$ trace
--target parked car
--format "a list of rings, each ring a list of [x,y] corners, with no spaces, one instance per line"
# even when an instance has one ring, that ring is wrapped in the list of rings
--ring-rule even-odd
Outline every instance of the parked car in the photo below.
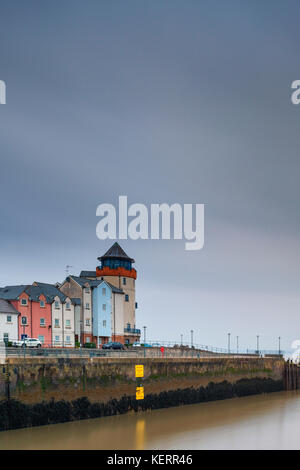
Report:
[[[152,345],[147,343],[144,343],[142,346],[146,348],[148,348],[152,347]]]
[[[132,347],[141,347],[141,343],[139,342],[134,342],[132,345]]]
[[[15,347],[24,347],[35,348],[39,348],[43,345],[41,343],[38,339],[32,338],[26,338],[26,339],[14,341],[12,344]]]
[[[119,342],[109,342],[102,345],[102,349],[107,349],[120,350],[124,350],[125,348],[123,344]]]

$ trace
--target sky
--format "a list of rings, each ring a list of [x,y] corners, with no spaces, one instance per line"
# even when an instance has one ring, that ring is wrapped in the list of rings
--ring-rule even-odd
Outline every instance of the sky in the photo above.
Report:
[[[300,224],[299,215],[300,177],[299,140],[300,107],[291,103],[291,83],[300,78],[298,43],[300,39],[298,1],[256,0],[153,0],[146,2],[135,0],[67,0],[47,2],[16,0],[2,3],[0,10],[0,79],[6,81],[7,103],[0,106],[0,286],[64,280],[68,264],[72,274],[96,267],[98,258],[112,245],[113,240],[100,241],[96,236],[96,207],[103,202],[117,205],[119,195],[127,195],[129,204],[180,203],[205,204],[205,244],[201,251],[185,251],[183,240],[121,240],[120,245],[137,262],[137,327],[147,326],[147,340],[190,340],[190,331],[194,330],[194,343],[226,347],[229,332],[233,348],[238,335],[240,348],[255,348],[258,334],[261,348],[276,349],[280,335],[282,348],[290,348],[292,341],[300,338]]]

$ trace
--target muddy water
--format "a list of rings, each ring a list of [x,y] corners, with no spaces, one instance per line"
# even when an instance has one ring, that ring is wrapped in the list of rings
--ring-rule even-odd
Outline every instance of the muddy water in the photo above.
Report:
[[[0,432],[0,449],[147,449],[300,449],[300,392],[281,392],[272,394],[219,401],[153,411],[137,414],[133,414],[67,423],[27,429],[23,429],[5,432]]]

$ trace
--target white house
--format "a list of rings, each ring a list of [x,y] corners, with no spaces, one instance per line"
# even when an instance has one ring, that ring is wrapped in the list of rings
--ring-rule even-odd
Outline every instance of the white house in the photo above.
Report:
[[[13,341],[18,339],[18,318],[19,312],[7,301],[0,298],[0,341],[8,342],[9,341]]]
[[[58,295],[54,297],[52,305],[52,345],[59,347],[75,347],[75,330],[74,305],[70,298],[66,297],[63,301]]]

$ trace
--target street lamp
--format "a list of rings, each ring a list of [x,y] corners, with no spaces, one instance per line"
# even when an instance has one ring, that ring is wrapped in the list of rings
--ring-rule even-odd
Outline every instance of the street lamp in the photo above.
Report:
[[[257,335],[257,354],[259,354],[259,335]]]
[[[230,335],[232,334],[228,333],[228,353],[230,353]]]
[[[191,349],[193,346],[193,332],[195,331],[191,330]]]
[[[144,345],[146,342],[146,328],[148,327],[144,326],[143,325],[144,333]]]
[[[279,345],[279,356],[281,353],[281,338],[279,335],[278,339]]]
[[[181,347],[183,344],[183,334],[181,334]]]
[[[236,337],[237,341],[237,355],[239,352],[239,336]]]

